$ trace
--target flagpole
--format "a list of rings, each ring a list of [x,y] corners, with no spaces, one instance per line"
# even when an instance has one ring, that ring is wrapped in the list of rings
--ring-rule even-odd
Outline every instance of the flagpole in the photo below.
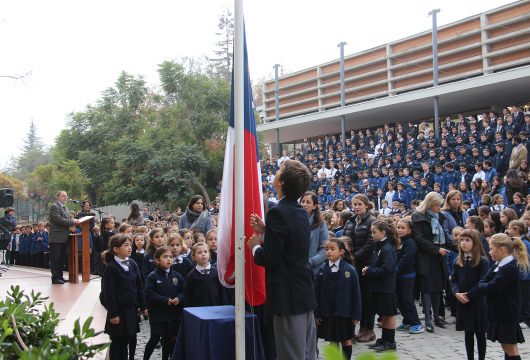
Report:
[[[245,221],[251,221],[244,218],[244,115],[244,47],[243,43],[244,39],[243,7],[242,0],[235,0],[234,8],[235,6],[234,17],[235,21],[234,40],[234,110],[235,146],[235,180],[234,184],[235,220],[235,285],[235,332],[236,360],[245,360],[245,259],[244,251],[245,243]]]

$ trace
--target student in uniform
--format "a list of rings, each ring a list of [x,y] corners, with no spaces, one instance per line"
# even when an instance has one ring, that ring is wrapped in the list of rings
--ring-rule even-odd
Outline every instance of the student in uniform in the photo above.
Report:
[[[223,305],[224,299],[223,290],[218,278],[217,269],[210,264],[210,252],[208,247],[204,242],[200,242],[193,245],[191,252],[194,260],[197,264],[193,270],[189,272],[186,278],[185,297],[186,301],[184,306],[188,307],[213,306]]]
[[[143,261],[145,256],[147,244],[146,243],[146,235],[141,233],[137,233],[132,236],[132,252],[131,257],[137,264],[141,274],[143,282],[145,283],[145,278],[143,270]]]
[[[342,352],[347,360],[351,359],[352,351],[352,341],[355,323],[361,319],[361,300],[360,287],[357,272],[351,264],[352,260],[342,240],[331,237],[325,244],[325,251],[327,259],[318,272],[316,279],[316,287],[317,307],[315,313],[318,337],[330,342],[342,344]]]
[[[144,278],[146,278],[150,273],[156,269],[156,266],[154,260],[154,255],[157,249],[165,245],[165,236],[164,232],[162,228],[155,228],[149,234],[150,238],[149,245],[143,259],[143,270]]]
[[[150,338],[146,345],[143,359],[146,360],[150,358],[156,346],[161,337],[162,343],[162,359],[167,360],[174,346],[175,342],[184,299],[184,278],[177,272],[171,269],[173,262],[173,253],[169,247],[164,246],[156,250],[154,257],[157,268],[147,276],[145,287],[145,297],[147,302],[150,318],[150,327],[151,333]]]
[[[478,284],[480,280],[488,271],[489,263],[485,255],[483,248],[480,234],[477,230],[471,229],[467,229],[462,232],[459,238],[458,248],[459,252],[454,265],[451,277],[451,285],[452,291],[458,301],[456,311],[456,331],[465,331],[465,345],[468,360],[474,360],[474,336],[477,340],[478,356],[479,360],[484,360],[486,352],[486,337],[487,307],[485,297],[481,295],[472,301],[466,302],[464,294]]]
[[[530,272],[525,273],[523,271],[520,275],[521,283],[521,308],[520,325],[522,329],[530,328]],[[524,222],[517,220],[512,220],[509,224],[507,229],[507,233],[509,236],[516,237],[520,238],[523,242],[526,248],[528,256],[530,262],[530,243],[526,237],[527,228]]]
[[[487,338],[493,342],[498,341],[505,353],[505,359],[520,360],[517,344],[525,341],[519,323],[519,319],[521,307],[520,272],[528,273],[529,267],[529,262],[526,248],[523,242],[518,238],[499,233],[492,236],[490,240],[490,253],[495,265],[491,267],[485,277],[472,289],[463,295],[463,302],[475,301],[480,295],[486,295],[488,304],[488,315]]]
[[[109,249],[102,253],[103,261],[106,265],[102,283],[102,293],[107,314],[105,329],[111,340],[109,355],[110,359],[123,360],[134,359],[136,343],[136,335],[140,330],[137,315],[139,310],[145,314],[147,313],[141,277],[138,267],[135,262],[129,260],[132,250],[130,236],[123,234],[116,234],[109,239]]]
[[[397,263],[396,268],[397,282],[396,286],[397,294],[398,306],[403,317],[403,322],[395,329],[399,331],[408,331],[412,334],[422,333],[424,329],[419,319],[416,307],[414,303],[414,284],[416,276],[415,267],[415,259],[417,251],[417,244],[411,236],[412,232],[412,226],[409,219],[404,218],[397,221],[397,233],[400,238],[400,246],[397,252]]]
[[[178,233],[172,233],[168,238],[167,242],[167,246],[171,249],[173,256],[173,262],[172,269],[180,274],[185,279],[187,275],[194,267],[192,263],[185,254],[188,252],[186,244],[182,238]]]
[[[397,312],[395,300],[396,270],[397,258],[396,249],[399,245],[400,240],[394,225],[388,220],[376,220],[371,227],[371,233],[375,246],[370,264],[362,269],[362,275],[371,279],[372,283],[371,291],[372,315],[378,314],[382,320],[382,337],[369,347],[378,352],[392,350],[396,350],[395,333],[395,316]]]

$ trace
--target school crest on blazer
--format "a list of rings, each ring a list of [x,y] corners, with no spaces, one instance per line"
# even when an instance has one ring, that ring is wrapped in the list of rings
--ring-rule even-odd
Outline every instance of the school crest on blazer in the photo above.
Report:
[[[344,276],[345,274],[345,278],[350,278],[350,272],[349,271],[345,271]]]
[[[173,285],[176,286],[177,286],[179,282],[178,277],[177,279],[176,277],[172,279]]]

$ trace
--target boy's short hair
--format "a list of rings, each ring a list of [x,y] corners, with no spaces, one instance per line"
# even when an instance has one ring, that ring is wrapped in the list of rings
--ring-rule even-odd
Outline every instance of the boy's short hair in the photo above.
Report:
[[[281,163],[281,171],[279,175],[280,179],[278,179],[284,183],[281,186],[283,195],[291,199],[296,199],[300,198],[309,186],[310,182],[310,173],[306,166],[297,160],[287,160]]]
[[[444,164],[444,167],[450,169],[454,169],[454,164],[450,162],[448,162]]]

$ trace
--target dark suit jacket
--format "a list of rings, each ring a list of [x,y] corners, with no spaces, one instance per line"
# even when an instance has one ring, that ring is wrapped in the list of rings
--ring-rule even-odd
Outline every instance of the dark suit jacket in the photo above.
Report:
[[[266,216],[266,227],[263,247],[258,248],[254,255],[254,260],[257,265],[264,266],[266,270],[266,284],[267,298],[266,307],[269,313],[275,315],[294,315],[309,312],[315,308],[315,297],[311,269],[309,261],[310,226],[307,213],[296,201],[285,197],[273,208],[269,210]]]
[[[71,217],[67,208],[63,210],[63,206],[57,201],[52,204],[50,208],[49,217],[50,228],[49,233],[49,243],[67,243],[69,234],[70,233],[69,226],[74,226],[74,222]]]

